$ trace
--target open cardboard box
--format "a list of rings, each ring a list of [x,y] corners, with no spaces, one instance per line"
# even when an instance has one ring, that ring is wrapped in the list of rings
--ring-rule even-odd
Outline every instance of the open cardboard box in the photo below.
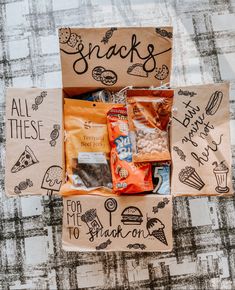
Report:
[[[157,87],[170,81],[172,54],[172,27],[162,27],[160,28],[103,28],[93,29],[62,28],[59,32],[63,89],[45,89],[33,88],[21,89],[11,88],[7,90],[6,103],[6,194],[10,196],[58,193],[64,179],[62,175],[65,166],[63,120],[63,99],[103,88],[113,91],[117,91],[127,86],[142,87]],[[171,146],[173,169],[171,181],[172,181],[172,195],[225,195],[232,194],[229,122],[229,84],[222,84],[175,88],[174,105],[172,123]],[[172,247],[172,196],[150,195],[111,197],[85,195],[64,197],[63,244],[66,250],[80,250],[85,251],[98,250],[169,251]],[[126,211],[137,213],[139,221],[135,224],[124,223],[121,218]],[[99,236],[95,236],[96,229],[102,229]],[[138,233],[134,231],[138,224]],[[72,190],[70,194],[77,194]]]

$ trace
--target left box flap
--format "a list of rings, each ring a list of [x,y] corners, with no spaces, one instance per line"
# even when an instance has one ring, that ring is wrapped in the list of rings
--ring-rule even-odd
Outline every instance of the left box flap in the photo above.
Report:
[[[6,162],[5,183],[6,192],[7,196],[46,194],[51,194],[59,191],[63,180],[63,125],[63,115],[62,111],[63,105],[63,93],[62,89],[52,89],[30,88],[24,89],[8,88],[6,95]]]

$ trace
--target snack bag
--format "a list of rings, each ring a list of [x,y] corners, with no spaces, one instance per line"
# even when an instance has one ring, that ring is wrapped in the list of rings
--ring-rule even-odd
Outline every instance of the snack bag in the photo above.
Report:
[[[112,180],[109,161],[110,153],[110,147],[108,137],[106,118],[107,113],[113,106],[113,104],[97,103],[71,99],[65,99],[64,110],[64,119],[66,140],[65,143],[66,165],[66,169],[68,180],[62,190],[63,194],[64,189],[68,190],[91,191],[101,187],[107,188],[110,192],[112,188]]]
[[[170,164],[164,163],[153,163],[152,166],[153,176],[153,180],[154,188],[152,193],[155,193],[163,195],[170,195]]]
[[[128,118],[133,154],[133,161],[136,162],[161,161],[166,161],[171,159],[169,148],[169,141],[168,130],[173,100],[173,90],[151,90],[140,89],[136,90],[127,90]]]
[[[151,172],[151,167],[150,163],[142,163],[136,164],[132,162],[132,146],[130,141],[129,132],[128,122],[127,117],[127,110],[124,106],[123,108],[114,108],[109,111],[107,115],[107,122],[109,135],[109,139],[111,146],[111,168],[113,184],[113,189],[116,193],[123,194],[134,193],[138,193],[152,190],[153,188]]]

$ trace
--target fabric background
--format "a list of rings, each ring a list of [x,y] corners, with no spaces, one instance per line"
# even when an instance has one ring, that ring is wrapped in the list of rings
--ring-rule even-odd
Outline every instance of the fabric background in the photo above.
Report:
[[[61,250],[62,200],[58,197],[36,197],[6,198],[4,191],[4,177],[5,133],[4,116],[5,104],[4,95],[6,87],[56,87],[61,86],[61,79],[57,29],[62,26],[98,27],[105,26],[152,26],[172,24],[174,28],[174,65],[171,85],[182,85],[210,83],[226,80],[231,80],[231,124],[233,157],[235,157],[235,76],[234,72],[235,62],[235,0],[180,0],[176,1],[130,0],[66,0],[0,0],[0,175],[0,289],[215,289],[235,289],[235,198],[198,197],[194,198],[175,198],[174,203],[174,250],[170,253],[67,253]],[[233,165],[233,181],[235,180],[234,163]]]

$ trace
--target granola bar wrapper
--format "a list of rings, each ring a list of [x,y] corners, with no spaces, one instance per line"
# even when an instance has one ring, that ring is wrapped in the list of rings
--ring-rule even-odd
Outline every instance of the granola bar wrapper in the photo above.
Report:
[[[111,152],[110,163],[112,175],[113,186],[113,190],[118,194],[127,194],[138,193],[153,190],[151,167],[150,163],[134,163],[132,160],[132,145],[130,141],[128,121],[127,118],[127,110],[124,106],[123,108],[114,108],[109,111],[107,115],[107,123],[108,127],[109,139],[111,147]]]
[[[174,91],[169,89],[162,90],[160,89],[138,89],[134,90],[128,90],[127,93],[128,122],[129,124],[133,155],[133,162],[169,161],[171,158],[169,147],[169,122],[170,122]]]
[[[61,191],[62,195],[81,194],[93,193],[98,194],[112,194],[112,179],[110,165],[110,147],[109,143],[106,117],[108,111],[117,104],[110,104],[86,101],[71,99],[65,99],[64,108],[64,113],[65,135],[66,136],[65,145],[66,168],[67,182],[62,186]]]

